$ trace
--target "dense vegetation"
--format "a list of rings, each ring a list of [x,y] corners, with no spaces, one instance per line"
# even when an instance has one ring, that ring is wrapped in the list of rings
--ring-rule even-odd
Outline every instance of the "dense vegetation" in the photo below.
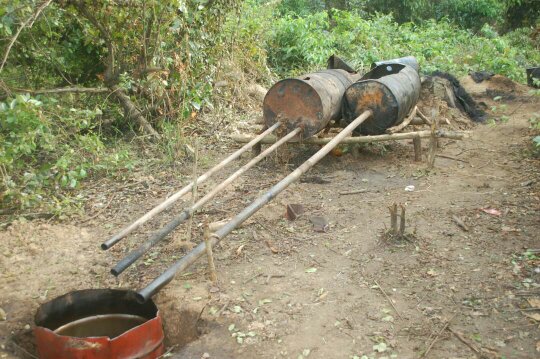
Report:
[[[137,0],[121,2],[78,0],[0,0],[0,53],[5,54],[0,64],[0,207],[9,210],[33,208],[57,212],[81,202],[75,190],[89,176],[120,175],[133,168],[140,157],[133,154],[134,148],[142,143],[172,160],[178,160],[178,143],[187,141],[183,133],[185,125],[198,126],[199,114],[230,104],[215,95],[214,86],[221,79],[242,77],[267,85],[275,78],[322,67],[330,54],[340,55],[357,68],[367,67],[374,60],[413,54],[420,60],[424,71],[442,70],[461,75],[473,70],[488,70],[525,82],[524,67],[540,64],[538,25],[540,2],[533,0],[387,0],[286,0],[269,2],[258,0]]]

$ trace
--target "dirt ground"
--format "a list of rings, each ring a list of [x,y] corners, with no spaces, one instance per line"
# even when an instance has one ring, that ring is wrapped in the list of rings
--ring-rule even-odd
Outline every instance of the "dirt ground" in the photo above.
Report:
[[[530,154],[529,118],[540,113],[540,101],[528,95],[523,87],[498,77],[479,85],[465,79],[462,83],[478,101],[483,102],[494,122],[469,126],[473,136],[463,141],[441,140],[434,168],[428,168],[425,160],[415,163],[411,140],[365,146],[355,155],[343,147],[343,155],[327,157],[236,231],[214,249],[219,280],[215,285],[208,281],[204,259],[180,275],[155,297],[164,318],[169,358],[487,358],[540,358],[540,161]],[[157,171],[136,170],[124,183],[103,180],[89,185],[83,192],[88,199],[85,217],[65,222],[39,220],[14,223],[0,233],[0,315],[0,358],[31,358],[35,354],[32,342],[33,315],[39,304],[74,289],[106,287],[142,288],[190,247],[185,241],[187,225],[180,228],[169,241],[153,249],[117,280],[108,273],[113,264],[186,205],[188,198],[105,253],[98,244],[124,225],[137,218],[190,180],[191,166]],[[314,146],[290,146],[287,165],[273,157],[262,162],[201,212],[192,223],[193,242],[200,238],[200,224],[205,214],[212,221],[230,218],[317,150]],[[401,203],[406,211],[407,239],[396,240],[384,235],[390,225],[388,206]],[[205,151],[204,166],[212,165],[238,145],[221,142]],[[294,222],[284,218],[286,204],[302,204],[306,211]],[[315,232],[309,218],[321,215],[329,220],[328,232]],[[231,167],[201,187],[201,192],[220,182],[235,169]],[[439,117],[449,119],[450,127],[463,128],[463,124],[444,112]],[[359,190],[354,194],[339,194]]]

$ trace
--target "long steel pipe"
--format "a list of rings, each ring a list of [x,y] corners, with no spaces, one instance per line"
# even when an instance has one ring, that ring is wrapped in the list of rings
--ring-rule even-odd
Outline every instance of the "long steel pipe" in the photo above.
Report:
[[[357,127],[372,115],[372,110],[367,110],[359,116],[346,127],[328,143],[295,170],[275,185],[263,195],[254,201],[231,220],[217,231],[214,234],[209,242],[211,246],[214,246],[241,224],[274,198],[324,157]],[[175,263],[147,286],[139,291],[136,295],[139,302],[144,302],[150,298],[172,280],[177,272],[185,270],[206,252],[205,242],[202,242],[191,251]]]
[[[156,215],[170,207],[173,203],[192,190],[194,182],[193,181],[174,194],[132,223],[124,228],[109,239],[100,245],[104,251],[110,248],[119,241],[145,223]],[[263,139],[267,135],[271,133],[281,125],[277,122],[244,146],[233,153],[224,160],[197,178],[197,183],[200,184],[207,180],[211,176],[218,171],[239,157]]]
[[[136,249],[131,252],[111,269],[111,274],[117,276],[120,274],[152,247],[163,239],[179,225],[189,218],[199,209],[240,176],[270,154],[279,147],[290,140],[302,130],[297,128],[280,139],[251,160],[243,166],[199,200],[192,206],[183,211],[164,227],[157,232],[146,242]]]

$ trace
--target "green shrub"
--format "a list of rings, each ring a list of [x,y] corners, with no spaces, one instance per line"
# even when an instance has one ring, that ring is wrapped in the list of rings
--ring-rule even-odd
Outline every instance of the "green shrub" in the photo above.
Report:
[[[334,53],[348,60],[357,68],[367,67],[375,60],[411,55],[417,57],[424,72],[438,70],[447,71],[459,76],[471,71],[484,70],[491,71],[521,82],[525,81],[524,68],[540,62],[540,52],[529,37],[530,31],[522,29],[500,36],[490,25],[485,25],[478,35],[459,28],[448,20],[435,21],[431,19],[420,24],[408,23],[398,25],[390,15],[378,15],[368,19],[352,12],[334,10],[333,15],[334,26],[330,26],[326,12],[321,12],[303,17],[286,16],[276,21],[272,34],[267,46],[271,66],[283,75],[297,73],[298,69],[321,68],[330,54]]]
[[[63,200],[69,191],[79,186],[80,181],[93,174],[109,172],[121,168],[130,168],[130,161],[126,151],[107,149],[96,129],[96,117],[102,113],[98,107],[94,110],[67,108],[58,116],[51,116],[51,111],[60,109],[55,100],[49,99],[44,103],[27,95],[19,95],[15,98],[0,103],[0,168],[2,176],[0,203],[3,208],[27,209],[32,208],[43,208],[47,210],[58,211],[62,210],[65,204]]]
[[[435,6],[435,19],[441,19],[446,17],[453,21],[456,24],[461,27],[478,31],[485,23],[493,25],[500,21],[504,13],[506,7],[503,1],[497,0],[443,0]]]

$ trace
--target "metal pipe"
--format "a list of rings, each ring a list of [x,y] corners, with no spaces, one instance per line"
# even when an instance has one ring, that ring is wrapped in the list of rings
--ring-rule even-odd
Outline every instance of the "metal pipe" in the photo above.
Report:
[[[105,250],[109,249],[115,244],[159,213],[168,208],[175,202],[183,196],[192,190],[194,182],[191,182],[179,191],[175,193],[141,217],[114,235],[108,240],[101,244],[101,248]],[[244,146],[236,151],[221,162],[197,178],[197,183],[200,184],[207,180],[211,176],[218,171],[236,159],[241,155],[250,149],[264,138],[264,137],[272,132],[281,125],[277,122]]]
[[[117,276],[120,274],[152,247],[163,239],[179,225],[189,218],[199,209],[205,204],[216,196],[216,195],[240,176],[270,154],[279,147],[288,141],[299,133],[302,129],[299,128],[287,134],[243,166],[199,200],[192,206],[184,210],[176,217],[164,227],[158,231],[146,242],[136,249],[131,252],[119,262],[111,270],[111,274]]]
[[[211,247],[215,245],[256,212],[280,193],[323,158],[358,126],[372,115],[372,110],[367,110],[345,128],[328,143],[295,170],[275,185],[263,195],[254,201],[225,225],[214,233],[210,242]],[[205,242],[201,243],[179,260],[153,281],[149,285],[137,292],[136,296],[140,302],[144,302],[150,298],[172,280],[177,272],[185,270],[204,254],[206,249]]]

